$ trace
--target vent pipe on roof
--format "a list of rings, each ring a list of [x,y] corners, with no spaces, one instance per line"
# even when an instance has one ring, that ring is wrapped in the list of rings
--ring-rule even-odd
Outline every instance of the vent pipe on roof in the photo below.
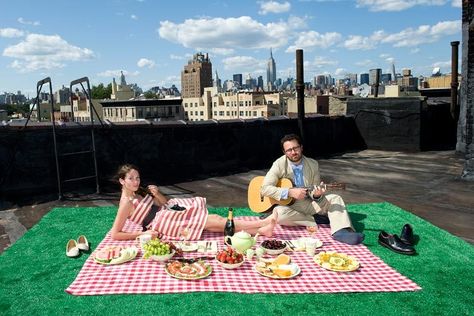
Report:
[[[304,124],[303,126],[305,114],[304,105],[304,79],[303,70],[304,72],[303,65],[303,49],[296,49],[296,89],[297,96],[298,118],[298,125],[301,138],[304,143]]]
[[[451,72],[451,115],[456,122],[459,117],[458,93],[458,49],[460,42],[458,41],[454,41],[450,43],[452,47]]]

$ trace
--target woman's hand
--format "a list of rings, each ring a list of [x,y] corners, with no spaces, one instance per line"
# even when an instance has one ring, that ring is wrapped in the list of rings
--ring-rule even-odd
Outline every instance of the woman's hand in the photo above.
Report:
[[[163,236],[160,232],[153,230],[148,230],[141,234],[148,234],[152,235],[152,238],[156,238],[161,239],[162,235]]]
[[[150,185],[147,187],[152,194],[152,195],[156,197],[160,193],[158,187],[155,185]]]

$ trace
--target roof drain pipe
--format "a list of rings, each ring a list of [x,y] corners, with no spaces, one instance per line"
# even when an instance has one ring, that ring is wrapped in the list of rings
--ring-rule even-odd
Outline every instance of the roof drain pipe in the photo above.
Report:
[[[303,64],[303,49],[297,49],[296,52],[296,91],[298,114],[298,124],[300,136],[304,143],[304,120],[305,116],[304,103],[304,78],[303,71],[304,73]]]

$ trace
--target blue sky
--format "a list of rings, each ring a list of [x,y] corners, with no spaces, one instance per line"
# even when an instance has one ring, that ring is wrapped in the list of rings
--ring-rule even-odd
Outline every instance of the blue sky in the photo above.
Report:
[[[295,49],[304,49],[305,81],[311,81],[316,74],[328,74],[338,79],[347,73],[363,73],[372,68],[381,68],[387,73],[394,61],[398,73],[403,68],[411,68],[414,75],[430,75],[434,67],[440,67],[443,73],[450,73],[451,41],[461,41],[461,0],[344,0],[212,1],[92,0],[70,1],[50,0],[46,2],[15,0],[2,3],[2,18],[0,22],[0,93],[21,91],[34,97],[37,81],[51,76],[54,91],[62,85],[69,86],[70,81],[87,76],[92,84],[109,83],[123,71],[126,75],[127,83],[136,83],[145,90],[155,85],[168,87],[172,84],[180,85],[180,73],[189,58],[196,52],[209,53],[213,67],[222,80],[231,79],[234,73],[250,74],[253,78],[262,75],[266,81],[266,63],[272,48],[277,70],[277,78],[295,77]]]

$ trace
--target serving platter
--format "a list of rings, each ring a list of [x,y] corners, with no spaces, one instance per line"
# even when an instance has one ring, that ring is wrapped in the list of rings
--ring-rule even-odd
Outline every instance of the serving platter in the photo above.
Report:
[[[205,278],[209,276],[212,272],[212,266],[202,260],[194,262],[186,262],[175,260],[170,262],[165,265],[165,270],[168,275],[174,278],[184,280],[196,280]]]
[[[107,262],[99,259],[98,260],[97,256],[101,251],[113,249],[114,247],[115,246],[110,246],[101,249],[95,252],[93,258],[96,263],[104,265],[113,265],[122,264],[128,262],[132,260],[136,257],[138,253],[138,249],[135,246],[123,248],[120,251],[120,257],[114,258]]]
[[[314,256],[313,261],[321,267],[327,270],[338,272],[351,272],[359,269],[360,265],[359,261],[355,257],[347,255],[343,253],[339,253],[332,251],[326,252],[321,252]]]
[[[272,270],[270,262],[263,265],[262,262],[257,262],[254,267],[254,270],[259,274],[266,277],[274,279],[289,279],[293,278],[297,276],[301,273],[301,270],[299,266],[295,264],[292,264],[297,268],[293,271],[292,271],[291,275],[285,276],[275,274]]]

